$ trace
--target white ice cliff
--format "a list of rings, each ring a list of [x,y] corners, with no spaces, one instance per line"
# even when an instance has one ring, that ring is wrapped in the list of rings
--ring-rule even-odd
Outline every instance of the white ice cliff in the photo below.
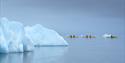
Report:
[[[33,26],[28,26],[24,28],[26,33],[26,37],[28,37],[34,44],[35,46],[39,45],[37,46],[41,45],[39,46],[52,45],[68,45],[68,43],[63,39],[64,38],[60,36],[56,31],[46,28],[39,24],[37,24]]]
[[[9,21],[9,20],[5,18],[1,18],[0,21],[0,53],[3,53],[16,52],[32,51],[33,50],[35,45],[68,45],[68,43],[56,32],[52,30],[46,28],[39,24],[36,25],[31,27],[23,27],[25,26],[21,23],[16,21]]]

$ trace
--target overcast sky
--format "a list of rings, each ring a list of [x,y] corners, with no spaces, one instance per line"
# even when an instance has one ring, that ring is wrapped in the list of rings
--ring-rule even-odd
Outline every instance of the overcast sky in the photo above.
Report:
[[[14,20],[22,22],[26,25],[33,25],[38,23],[43,25],[46,27],[51,28],[59,32],[60,33],[76,33],[91,32],[95,32],[98,30],[103,30],[104,32],[109,31],[107,30],[113,31],[116,29],[114,28],[119,28],[119,30],[124,30],[125,22],[124,20],[125,16],[125,0],[0,0],[0,17],[6,17],[11,20]],[[104,31],[105,29],[106,31]]]

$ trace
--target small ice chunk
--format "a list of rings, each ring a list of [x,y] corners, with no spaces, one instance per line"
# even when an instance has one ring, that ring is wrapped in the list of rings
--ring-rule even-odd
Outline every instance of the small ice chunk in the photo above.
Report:
[[[112,36],[112,34],[104,34],[103,37],[106,38],[111,38]]]

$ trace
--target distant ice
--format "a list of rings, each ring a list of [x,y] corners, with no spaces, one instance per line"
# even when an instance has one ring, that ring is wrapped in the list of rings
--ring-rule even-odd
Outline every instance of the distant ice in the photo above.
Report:
[[[104,34],[103,37],[106,38],[111,38],[112,34]]]

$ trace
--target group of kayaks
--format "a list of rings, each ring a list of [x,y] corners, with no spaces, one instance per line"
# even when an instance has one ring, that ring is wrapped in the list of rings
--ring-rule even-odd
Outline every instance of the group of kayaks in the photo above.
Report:
[[[96,36],[92,35],[88,34],[90,35],[72,35],[66,36],[69,38],[96,38]],[[112,34],[106,34],[108,33],[104,34],[101,36],[104,38],[117,38],[117,36]]]

